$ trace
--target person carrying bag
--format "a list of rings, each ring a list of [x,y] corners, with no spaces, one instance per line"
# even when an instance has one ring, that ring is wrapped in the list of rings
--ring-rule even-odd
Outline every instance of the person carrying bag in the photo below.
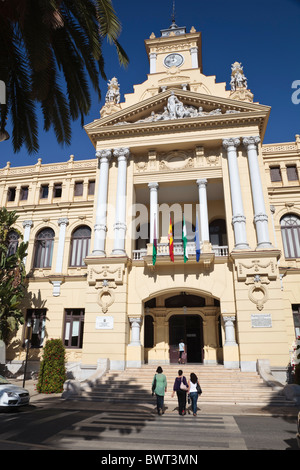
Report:
[[[197,377],[194,373],[191,373],[190,376],[188,393],[191,401],[191,405],[193,413],[193,417],[197,415],[197,404],[198,396],[202,395],[202,390]]]
[[[178,406],[179,414],[181,415],[185,415],[186,413],[186,398],[187,394],[188,386],[186,379],[183,375],[183,371],[179,369],[178,374],[174,382],[173,390],[172,394],[172,398],[176,392],[178,400]]]

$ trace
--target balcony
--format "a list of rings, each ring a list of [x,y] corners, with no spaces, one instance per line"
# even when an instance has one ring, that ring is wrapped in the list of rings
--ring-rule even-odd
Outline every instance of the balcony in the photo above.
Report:
[[[137,261],[145,259],[147,257],[152,256],[152,244],[148,244],[147,248],[143,248],[138,250],[133,250],[133,261]],[[211,245],[212,252],[215,257],[228,257],[228,246],[223,246]],[[169,257],[169,243],[157,243],[157,257],[162,259],[164,257]],[[183,256],[183,242],[174,242],[174,260],[176,257]],[[187,254],[190,256],[196,256],[196,242],[187,242]],[[208,253],[207,247],[204,247],[202,243],[200,246],[200,260],[202,255]]]

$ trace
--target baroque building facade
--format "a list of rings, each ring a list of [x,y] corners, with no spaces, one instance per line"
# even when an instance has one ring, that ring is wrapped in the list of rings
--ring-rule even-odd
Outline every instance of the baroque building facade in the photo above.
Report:
[[[299,183],[300,161],[300,137],[289,143],[262,144],[271,108],[254,101],[241,64],[237,62],[232,65],[230,87],[202,73],[201,34],[193,28],[188,32],[174,23],[157,37],[152,33],[145,45],[151,67],[146,81],[134,86],[134,92],[120,99],[120,85],[115,77],[109,81],[106,99],[99,118],[84,127],[95,149],[95,159],[76,161],[72,155],[68,161],[55,164],[42,164],[40,158],[36,165],[11,168],[9,163],[0,172],[0,203],[8,209],[16,210],[19,216],[17,227],[29,243],[26,265],[28,291],[23,306],[26,323],[7,348],[6,360],[9,367],[16,370],[25,359],[24,340],[29,329],[31,337],[30,362],[37,367],[46,338],[61,338],[66,346],[68,367],[78,377],[91,374],[102,360],[108,360],[110,369],[139,368],[145,363],[162,365],[177,362],[179,341],[183,339],[187,347],[187,362],[203,364],[223,364],[225,368],[240,368],[243,372],[256,370],[258,359],[268,360],[273,370],[285,370],[290,360],[291,345],[300,331],[300,198]],[[186,225],[187,243],[182,241],[183,219]],[[170,256],[170,238],[175,256]],[[18,241],[12,232],[12,246]]]

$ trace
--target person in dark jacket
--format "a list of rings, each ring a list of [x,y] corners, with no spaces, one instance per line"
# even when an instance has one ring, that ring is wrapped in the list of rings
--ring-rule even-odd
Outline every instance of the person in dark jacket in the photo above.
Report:
[[[175,380],[173,388],[172,397],[174,396],[175,392],[176,392],[178,400],[179,414],[181,415],[185,415],[186,413],[186,398],[188,386],[185,376],[183,376],[183,371],[179,369],[178,374],[178,375]],[[183,390],[181,387],[181,383],[187,389]]]

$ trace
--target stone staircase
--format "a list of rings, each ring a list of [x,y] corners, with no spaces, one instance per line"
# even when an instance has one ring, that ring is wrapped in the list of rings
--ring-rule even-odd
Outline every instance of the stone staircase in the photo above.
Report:
[[[266,385],[257,373],[243,372],[239,370],[229,370],[220,365],[215,366],[187,364],[180,366],[176,365],[163,365],[163,372],[167,378],[168,389],[165,398],[165,405],[177,407],[177,396],[171,397],[174,381],[179,368],[182,368],[184,374],[188,380],[191,371],[197,374],[203,392],[200,399],[202,404],[262,406],[294,406],[294,402],[288,401],[280,391],[274,390]],[[152,380],[156,370],[156,366],[145,365],[140,369],[133,369],[129,368],[124,371],[109,371],[100,379],[92,383],[86,382],[84,389],[79,393],[72,396],[73,399],[92,401],[98,401],[110,403],[127,403],[143,405],[155,405],[155,399],[152,395],[151,390]]]

